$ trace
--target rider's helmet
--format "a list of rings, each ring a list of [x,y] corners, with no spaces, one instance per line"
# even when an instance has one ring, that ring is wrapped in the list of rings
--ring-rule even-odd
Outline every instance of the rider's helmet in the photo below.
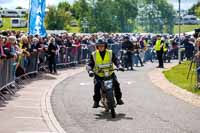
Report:
[[[95,45],[98,50],[98,46],[103,45],[105,46],[105,50],[107,48],[107,44],[105,40],[103,38],[99,38],[99,40],[98,38]]]

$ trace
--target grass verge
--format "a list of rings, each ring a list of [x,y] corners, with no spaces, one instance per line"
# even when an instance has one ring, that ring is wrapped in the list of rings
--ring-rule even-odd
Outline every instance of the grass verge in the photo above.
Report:
[[[27,27],[23,28],[12,28],[11,25],[11,18],[2,18],[3,23],[3,27],[0,28],[0,30],[9,30],[22,31],[27,32]]]
[[[200,95],[200,90],[196,88],[196,69],[195,65],[191,65],[193,66],[190,73],[189,78],[190,79],[187,79],[187,75],[189,70],[189,67],[191,62],[187,61],[188,62],[183,62],[183,63],[176,66],[169,70],[163,72],[166,78],[172,83],[186,90],[196,94]]]
[[[200,28],[200,25],[181,25],[181,33],[193,31],[195,30],[193,29]],[[174,27],[174,33],[176,33],[174,34],[179,33],[179,27],[180,26],[176,25]]]

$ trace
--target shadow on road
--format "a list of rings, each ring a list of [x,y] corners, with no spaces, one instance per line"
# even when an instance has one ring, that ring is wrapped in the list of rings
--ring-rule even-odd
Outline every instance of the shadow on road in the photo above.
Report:
[[[133,118],[131,117],[127,117],[126,114],[122,113],[116,114],[116,118],[112,118],[111,115],[111,113],[110,112],[106,112],[104,111],[99,114],[95,114],[96,118],[94,119],[99,120],[105,120],[106,119],[108,121],[118,121],[123,119],[128,120],[133,120]]]
[[[1,109],[7,105],[9,101],[12,101],[21,96],[22,96],[21,94],[17,93],[19,91],[29,86],[26,85],[30,85],[31,82],[37,82],[37,81],[45,79],[46,80],[55,80],[57,79],[56,74],[52,75],[52,74],[45,73],[43,74],[33,75],[31,76],[30,74],[29,78],[23,78],[20,80],[21,82],[18,81],[18,84],[19,88],[15,87],[9,87],[10,92],[9,93],[8,89],[2,89],[1,92],[2,95],[0,97],[0,111],[2,111]]]

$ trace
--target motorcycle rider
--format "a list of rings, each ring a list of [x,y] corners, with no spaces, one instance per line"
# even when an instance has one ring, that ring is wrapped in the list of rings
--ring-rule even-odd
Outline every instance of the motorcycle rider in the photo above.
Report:
[[[105,41],[103,39],[99,39],[96,44],[96,49],[92,54],[89,61],[88,65],[86,68],[88,72],[90,77],[93,77],[94,75],[94,94],[93,98],[94,102],[93,108],[98,108],[99,106],[99,102],[101,99],[100,88],[101,90],[101,83],[104,78],[104,73],[99,72],[98,69],[100,65],[103,65],[110,64],[109,67],[101,68],[102,69],[107,69],[112,70],[113,68],[113,62],[118,69],[119,67],[119,70],[124,71],[119,62],[119,61],[115,55],[112,51],[107,49],[107,45]],[[120,105],[124,104],[124,103],[121,98],[122,96],[120,85],[114,72],[113,71],[109,73],[112,78],[113,78],[113,84],[115,93],[116,101],[117,99],[117,104]]]
[[[131,41],[130,41],[128,36],[125,36],[124,38],[124,42],[122,44],[122,50],[127,50],[127,55],[128,57],[126,63],[128,64],[124,64],[125,66],[125,68],[126,66],[128,70],[129,66],[130,66],[132,71],[133,69],[134,71],[133,66],[132,57],[132,53],[134,49],[134,47]]]

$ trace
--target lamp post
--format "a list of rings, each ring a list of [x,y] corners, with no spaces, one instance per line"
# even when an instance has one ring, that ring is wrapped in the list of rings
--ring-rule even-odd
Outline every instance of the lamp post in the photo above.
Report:
[[[178,51],[178,56],[179,64],[181,64],[181,51],[180,46],[181,48],[180,44],[181,46],[181,34],[180,36],[181,32],[180,34],[181,30],[181,24],[180,26],[181,20],[181,12],[180,14],[181,10],[181,5],[180,7],[181,0],[178,0],[179,8],[179,38]]]

